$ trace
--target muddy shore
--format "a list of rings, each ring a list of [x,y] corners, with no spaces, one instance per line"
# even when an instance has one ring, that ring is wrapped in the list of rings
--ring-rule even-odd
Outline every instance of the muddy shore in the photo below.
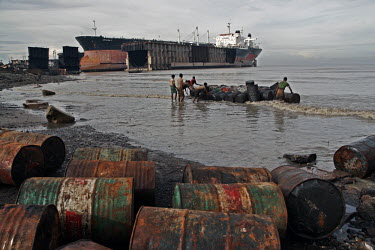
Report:
[[[49,127],[45,115],[34,115],[21,108],[3,103],[0,95],[0,128],[7,128],[16,130],[27,131],[58,136],[65,142],[67,151],[65,161],[62,167],[55,172],[50,174],[50,176],[63,176],[65,171],[66,165],[75,149],[81,147],[118,147],[137,148],[131,145],[128,138],[121,134],[99,132],[89,126],[83,126],[79,124],[79,121],[73,125],[57,127]],[[153,150],[149,150],[149,160],[157,162],[156,191],[156,206],[165,207],[171,207],[172,188],[176,182],[181,182],[183,169],[186,164],[199,164],[198,162],[194,162],[182,159],[161,151]],[[339,237],[335,235],[322,240],[307,240],[296,237],[289,233],[287,238],[283,243],[283,249],[320,249],[324,248],[333,249],[358,249],[364,246],[363,241],[372,245],[372,239],[366,236],[361,230],[355,231],[349,231],[345,228],[344,234]],[[52,82],[60,82],[71,79],[63,76],[43,76],[41,81],[35,76],[14,76],[10,74],[4,75],[0,71],[0,90],[30,84],[42,84]],[[4,185],[0,185],[0,203],[14,203],[16,199],[18,188]],[[358,196],[348,194],[344,196],[350,204],[354,206],[358,206]],[[47,129],[36,130],[42,126]]]

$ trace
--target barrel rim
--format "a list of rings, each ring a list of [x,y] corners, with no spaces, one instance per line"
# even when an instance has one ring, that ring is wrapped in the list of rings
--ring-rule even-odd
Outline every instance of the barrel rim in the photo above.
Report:
[[[54,210],[55,216],[56,214],[58,219],[57,222],[58,233],[57,240],[57,246],[59,246],[61,242],[61,229],[60,218],[59,213],[56,206],[53,204],[48,204],[46,205],[36,205],[39,206],[44,207],[43,211],[41,214],[41,215],[38,220],[38,225],[37,225],[35,233],[39,232],[40,227],[42,226],[41,223],[44,219],[45,220],[48,210]],[[35,240],[35,237],[34,237],[32,245],[34,249]],[[25,206],[31,206],[29,205],[22,205]],[[23,204],[18,204],[21,205]]]
[[[334,154],[333,158],[334,164],[336,169],[348,172],[355,175],[358,177],[363,178],[369,175],[369,164],[367,159],[363,154],[363,153],[356,148],[355,145],[348,144],[350,145],[345,145],[340,147]],[[344,166],[340,166],[338,162],[335,160],[338,158],[343,158],[338,153],[344,151],[351,151],[355,153],[355,155],[363,161],[365,162],[366,172],[360,175],[355,174],[350,172],[346,170]]]
[[[64,142],[60,137],[56,136],[46,135],[47,137],[43,142],[41,145],[42,148],[44,146],[42,145],[48,141],[46,140],[52,139],[56,139],[61,142],[61,144],[63,147],[63,156],[64,156],[61,164],[63,164],[64,160],[65,162],[66,154],[66,146]]]
[[[136,216],[133,222],[133,226],[131,235],[129,241],[129,249],[132,249],[133,241],[135,234],[136,229],[138,225],[138,223],[137,222],[142,211],[146,206],[141,206],[138,211]]]
[[[345,201],[342,193],[338,187],[329,181],[319,178],[310,178],[312,179],[305,180],[298,184],[301,184],[310,181],[314,181],[316,180],[326,182],[330,184],[338,192],[341,199],[339,200],[343,201],[342,204],[343,205],[341,210],[342,214],[342,216],[339,224],[333,229],[330,232],[320,236],[316,236],[314,237],[301,233],[299,233],[293,230],[293,229],[290,225],[290,223],[288,223],[288,228],[290,228],[295,234],[307,239],[322,239],[327,237],[333,233],[338,229],[339,229],[344,219],[345,213]],[[294,190],[298,185],[292,189],[288,195],[294,191]],[[286,196],[285,201],[286,202],[288,198]]]
[[[40,156],[43,156],[41,157],[42,161],[41,168],[44,169],[45,169],[45,157],[44,153],[42,149],[39,145],[31,145],[22,143],[14,142],[12,143],[16,143],[22,145],[19,149],[18,151],[13,158],[11,163],[12,163],[10,171],[11,178],[14,185],[19,186],[20,186],[20,184],[15,182],[14,179],[15,181],[13,174],[13,168],[14,160],[18,155],[22,149],[27,148],[33,148],[39,151]],[[26,179],[22,181],[21,186],[22,186],[25,181],[31,178],[26,178]],[[32,178],[34,177],[30,177]]]

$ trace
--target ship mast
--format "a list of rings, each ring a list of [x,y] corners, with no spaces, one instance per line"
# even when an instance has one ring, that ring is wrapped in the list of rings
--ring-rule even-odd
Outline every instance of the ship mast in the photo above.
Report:
[[[197,39],[197,43],[199,46],[199,38],[198,25],[196,28]]]
[[[210,43],[210,37],[209,30],[207,30],[207,43]]]
[[[92,28],[94,31],[96,37],[96,31],[97,29],[95,24],[95,20],[93,20],[94,26],[94,28]]]
[[[229,35],[231,32],[230,31],[230,27],[231,23],[229,21],[227,26],[229,30]]]
[[[180,29],[177,29],[178,35],[178,43],[181,43],[181,40],[180,37],[181,39],[180,34]]]

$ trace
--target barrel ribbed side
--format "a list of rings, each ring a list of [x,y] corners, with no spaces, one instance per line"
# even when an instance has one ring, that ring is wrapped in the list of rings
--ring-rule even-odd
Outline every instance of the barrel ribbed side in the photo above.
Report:
[[[68,177],[98,177],[97,174],[98,168],[100,161],[94,160],[80,160],[72,159],[68,164],[67,169],[66,167],[66,172],[65,176]],[[110,176],[113,177],[118,177],[116,176]]]
[[[147,161],[147,157],[148,151],[144,149],[137,149],[115,148],[79,148],[74,152],[73,159],[80,160],[91,160],[114,161]]]
[[[133,222],[133,178],[98,178],[96,184],[94,192],[95,192],[95,199],[93,200],[92,211],[92,232],[93,238],[101,242],[105,241],[113,243],[128,242],[131,233]]]
[[[231,213],[267,215],[273,218],[281,235],[284,236],[287,226],[287,210],[283,195],[279,187],[275,183],[262,182],[257,183],[220,184],[192,184],[182,183],[176,184],[173,199],[173,207],[177,208],[197,210],[212,211]]]
[[[280,242],[277,230],[271,218],[266,216],[239,214],[232,214],[217,212],[198,211],[182,209],[173,209],[163,208],[143,207],[138,214],[136,219],[130,244],[130,249],[232,249],[280,249]]]
[[[62,182],[65,178],[30,178],[23,183],[19,191],[17,199],[17,204],[34,205],[45,205],[52,204],[56,205],[59,193],[61,188]]]
[[[268,170],[264,168],[257,168],[235,167],[230,167],[208,166],[203,166],[187,165],[184,172],[184,181],[189,183],[212,184],[224,184],[239,183],[262,182],[267,182],[271,181],[272,176]]]

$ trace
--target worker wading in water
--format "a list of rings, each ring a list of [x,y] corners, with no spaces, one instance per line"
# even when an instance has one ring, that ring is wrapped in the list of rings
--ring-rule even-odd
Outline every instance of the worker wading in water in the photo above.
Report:
[[[279,83],[276,89],[276,98],[274,99],[280,100],[284,100],[285,98],[285,94],[284,92],[286,87],[288,87],[293,95],[293,92],[288,82],[287,81],[287,77],[284,77],[283,81]]]

